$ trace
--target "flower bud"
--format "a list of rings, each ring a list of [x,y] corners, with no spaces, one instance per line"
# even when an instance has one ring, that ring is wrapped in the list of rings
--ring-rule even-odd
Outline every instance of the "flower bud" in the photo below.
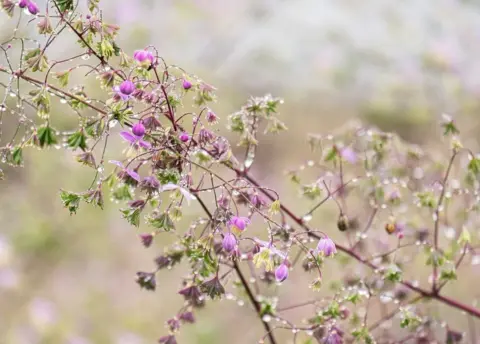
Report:
[[[275,277],[278,282],[283,282],[288,276],[288,266],[284,263],[282,263],[275,271]]]
[[[222,246],[225,251],[229,253],[232,252],[235,248],[237,244],[237,240],[235,236],[231,233],[227,233],[224,237],[222,242]]]
[[[332,256],[337,253],[336,247],[334,243],[330,238],[326,237],[319,240],[316,250],[317,254],[321,254],[326,257]]]
[[[250,220],[249,219],[245,217],[233,216],[229,221],[229,226],[239,231],[244,231],[247,226],[250,222]]]
[[[337,222],[337,227],[341,232],[346,231],[349,227],[349,221],[347,216],[343,214],[340,214],[339,218]]]
[[[143,245],[144,246],[148,248],[149,247],[150,247],[153,241],[154,236],[150,233],[142,233],[144,234],[140,234],[139,236]]]
[[[125,95],[131,95],[135,90],[135,85],[132,81],[128,80],[126,80],[122,82],[119,88],[120,92]]]
[[[192,84],[189,80],[185,79],[183,79],[182,86],[185,90],[189,90],[192,86]]]
[[[133,56],[134,58],[139,64],[144,65],[144,66],[153,64],[154,60],[154,58],[153,54],[149,51],[142,49],[144,50],[137,50],[135,51]]]
[[[180,140],[185,143],[189,141],[190,140],[190,136],[185,132],[184,132],[180,134],[179,137]]]
[[[29,2],[29,0],[20,0],[18,4],[18,5],[20,8],[24,8],[28,6]]]
[[[144,125],[140,122],[137,122],[132,128],[132,132],[135,136],[139,137],[143,137],[145,134],[145,129]]]
[[[28,11],[33,15],[34,15],[38,14],[39,10],[39,9],[36,3],[32,1],[28,1],[30,2],[27,4]]]
[[[186,323],[194,323],[195,321],[195,320],[194,316],[192,312],[185,312],[181,314],[180,313],[179,319]]]
[[[207,120],[207,122],[211,124],[215,124],[217,122],[218,118],[216,114],[210,110],[211,111],[208,111],[206,116]]]

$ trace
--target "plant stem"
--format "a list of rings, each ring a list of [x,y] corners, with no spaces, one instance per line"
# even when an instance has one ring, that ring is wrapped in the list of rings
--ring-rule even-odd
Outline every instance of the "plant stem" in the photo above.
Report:
[[[266,331],[271,344],[277,344],[277,343],[272,330],[268,322],[263,321],[261,313],[261,307],[260,303],[256,299],[256,298],[249,285],[242,271],[241,270],[237,260],[234,260],[233,262],[235,270],[239,278],[241,283],[246,291],[247,294],[250,301],[253,305],[258,316],[264,327]],[[195,195],[200,205],[210,219],[213,220],[212,214],[203,201],[198,195],[197,192]]]
[[[418,287],[413,283],[409,281],[402,281],[400,283],[409,289],[418,293],[423,297],[427,298],[431,298],[457,309],[468,313],[477,318],[480,318],[480,310],[468,305],[462,303],[449,297],[441,295],[438,293]],[[290,209],[283,204],[280,205],[282,211],[286,214],[298,225],[305,229],[310,237],[320,239],[320,236],[313,232],[309,226],[300,218],[293,213]],[[380,267],[363,258],[357,253],[350,249],[342,245],[335,243],[338,250],[343,252],[363,264],[374,270],[378,270]],[[250,175],[239,170],[235,170],[238,175],[243,177],[253,185],[259,187],[259,183],[252,177]],[[260,192],[273,201],[277,199],[264,188],[259,188]],[[449,166],[451,167],[454,158],[452,158]],[[330,193],[327,198],[327,199],[331,197]],[[449,171],[448,170],[447,177],[448,178]]]

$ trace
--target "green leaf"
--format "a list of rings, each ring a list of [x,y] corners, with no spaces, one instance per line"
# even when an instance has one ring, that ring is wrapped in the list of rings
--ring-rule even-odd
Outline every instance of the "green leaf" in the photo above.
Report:
[[[84,132],[81,128],[80,130],[76,132],[69,136],[67,142],[69,147],[75,149],[79,148],[83,150],[84,152],[87,147],[86,142],[86,137]]]
[[[121,209],[122,214],[123,212],[123,217],[132,225],[138,227],[139,227],[140,221],[140,215],[142,210],[141,208],[138,208],[134,209]]]
[[[467,228],[464,227],[462,230],[462,234],[461,232],[459,239],[458,237],[458,244],[462,245],[467,244],[471,242],[471,235]]]
[[[14,165],[19,166],[23,164],[23,151],[22,147],[18,146],[19,147],[15,147],[12,152],[12,161]]]
[[[56,3],[61,12],[64,12],[68,10],[72,10],[74,9],[73,4],[74,6],[74,1],[72,0],[56,0]]]
[[[70,212],[70,214],[76,213],[77,210],[80,204],[81,198],[81,196],[77,194],[70,192],[62,190],[61,191],[60,196],[63,204]]]
[[[480,159],[476,157],[472,157],[468,165],[468,169],[473,175],[478,176],[480,173]]]
[[[59,82],[62,87],[66,87],[67,86],[69,81],[70,72],[69,70],[65,70],[67,71],[58,72],[54,74],[54,76]]]
[[[52,145],[57,143],[57,140],[54,129],[53,129],[47,124],[47,125],[42,127],[38,129],[38,138],[40,147],[44,148],[43,147]]]
[[[402,277],[402,272],[398,266],[394,264],[392,264],[386,271],[384,276],[385,278],[386,279],[392,282],[397,282],[401,281]]]
[[[152,226],[158,229],[162,229],[166,231],[170,231],[170,230],[174,229],[174,224],[168,213],[161,213],[163,214],[152,216],[150,216],[147,221]]]
[[[180,175],[178,171],[179,170],[171,169],[167,169],[163,170],[160,170],[160,171],[157,175],[160,182],[163,185],[170,183],[174,184],[178,184],[180,180]]]
[[[331,147],[329,151],[327,153],[324,159],[326,162],[335,160],[336,156],[337,158],[338,153],[337,149],[335,147]]]

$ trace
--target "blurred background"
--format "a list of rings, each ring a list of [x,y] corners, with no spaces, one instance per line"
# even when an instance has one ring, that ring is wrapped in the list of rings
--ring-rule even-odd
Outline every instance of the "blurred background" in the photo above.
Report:
[[[311,156],[307,148],[307,133],[326,133],[354,118],[396,133],[410,142],[430,147],[438,142],[436,123],[443,112],[453,115],[472,149],[478,149],[480,122],[480,2],[473,0],[404,0],[400,1],[356,0],[102,0],[105,20],[122,26],[118,43],[129,54],[150,44],[155,45],[167,62],[179,65],[217,87],[218,102],[212,107],[220,118],[220,127],[224,127],[228,115],[240,107],[249,96],[270,93],[286,100],[280,111],[289,131],[278,137],[261,138],[259,151],[252,173],[280,192],[285,203],[301,208],[297,192],[288,184],[283,172],[299,165]],[[61,188],[74,191],[85,190],[91,182],[92,172],[76,163],[69,152],[47,150],[27,155],[25,168],[6,171],[8,179],[0,184],[0,343],[16,344],[55,343],[82,344],[99,343],[134,344],[153,343],[165,332],[164,322],[182,306],[182,297],[175,297],[181,271],[162,271],[158,277],[158,291],[153,293],[140,290],[134,281],[135,271],[153,269],[153,258],[161,251],[161,243],[146,251],[136,239],[136,231],[122,220],[117,205],[108,203],[104,211],[85,206],[73,217],[62,206],[57,191]],[[234,299],[213,303],[202,312],[197,325],[187,326],[179,337],[179,342],[192,344],[223,343],[256,343],[261,332],[247,307],[238,305]],[[309,297],[295,292],[295,286],[285,282],[281,293],[291,294],[292,303]],[[0,39],[4,40],[13,24],[0,14]],[[185,220],[185,226],[200,213],[193,207]],[[466,323],[466,317],[454,320],[460,327]],[[315,226],[324,222],[319,216],[311,221]]]

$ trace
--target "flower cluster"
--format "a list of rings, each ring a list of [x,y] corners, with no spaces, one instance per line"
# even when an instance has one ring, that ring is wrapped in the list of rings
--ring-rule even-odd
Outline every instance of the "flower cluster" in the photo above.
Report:
[[[456,300],[443,289],[457,280],[457,271],[467,259],[477,258],[479,217],[480,157],[462,146],[456,122],[446,115],[443,120],[444,138],[449,144],[447,160],[437,160],[393,134],[355,124],[334,135],[311,135],[308,140],[315,157],[287,175],[309,208],[298,216],[269,185],[261,185],[250,170],[256,162],[257,147],[266,135],[279,133],[287,129],[277,113],[282,100],[269,95],[250,98],[239,110],[228,116],[229,141],[216,126],[220,118],[215,111],[216,89],[198,77],[164,61],[153,46],[129,52],[122,50],[115,41],[119,27],[103,21],[98,1],[89,1],[88,16],[72,15],[77,9],[72,0],[47,2],[48,12],[29,19],[36,22],[39,34],[50,36],[47,42],[26,50],[23,39],[15,35],[1,47],[8,57],[13,43],[19,47],[22,60],[15,65],[0,66],[0,72],[16,82],[0,86],[17,101],[13,106],[5,100],[0,106],[1,113],[9,107],[19,119],[16,131],[0,142],[8,142],[0,149],[1,161],[11,166],[23,166],[23,149],[62,146],[75,153],[78,162],[92,169],[93,182],[87,190],[77,192],[61,190],[60,199],[71,214],[76,213],[85,202],[103,208],[105,192],[115,204],[121,204],[120,213],[129,225],[139,229],[135,244],[154,250],[161,246],[161,254],[154,259],[155,269],[137,272],[135,279],[140,288],[153,292],[171,268],[182,265],[185,272],[178,284],[182,307],[165,324],[167,333],[159,339],[159,343],[177,343],[178,332],[186,325],[193,324],[203,308],[216,299],[236,299],[238,304],[252,303],[251,314],[260,320],[271,343],[277,344],[278,327],[292,330],[296,341],[301,335],[307,344],[314,338],[318,343],[374,342],[376,337],[387,342],[403,342],[409,339],[426,342],[438,342],[438,335],[447,327],[446,342],[459,342],[464,335],[440,323],[431,309],[415,302],[427,297],[480,319],[480,310]],[[48,48],[66,28],[78,38],[82,54],[52,61],[48,57]],[[52,109],[57,100],[80,118],[72,130],[56,130],[61,123]],[[40,11],[32,0],[2,0],[1,5],[8,15],[14,16],[20,7],[35,16]],[[419,282],[408,280],[406,271],[419,261],[423,261],[429,274]],[[287,319],[284,311],[301,307],[307,320],[301,324]],[[96,80],[98,89],[69,85],[73,79],[91,77]],[[311,302],[298,299],[309,287],[314,291],[322,290],[326,296]],[[296,291],[286,301],[267,296],[288,289]],[[377,301],[385,305],[385,315],[375,314],[373,304]],[[330,216],[321,216],[318,209],[325,204],[331,205]],[[396,331],[382,331],[391,318],[395,319]],[[89,58],[95,60],[85,75],[82,68]],[[238,158],[233,154],[233,144],[244,151]],[[302,174],[308,170],[316,172],[314,181]],[[195,106],[194,111],[186,111],[182,104],[189,102]],[[115,150],[115,140],[123,140],[123,150]],[[116,161],[106,159],[107,153],[119,155]],[[33,108],[37,115],[27,116],[27,108]],[[78,67],[64,66],[66,62],[76,63]],[[192,218],[198,209],[203,214]],[[301,272],[307,277],[295,279]],[[162,242],[161,235],[171,237]]]

